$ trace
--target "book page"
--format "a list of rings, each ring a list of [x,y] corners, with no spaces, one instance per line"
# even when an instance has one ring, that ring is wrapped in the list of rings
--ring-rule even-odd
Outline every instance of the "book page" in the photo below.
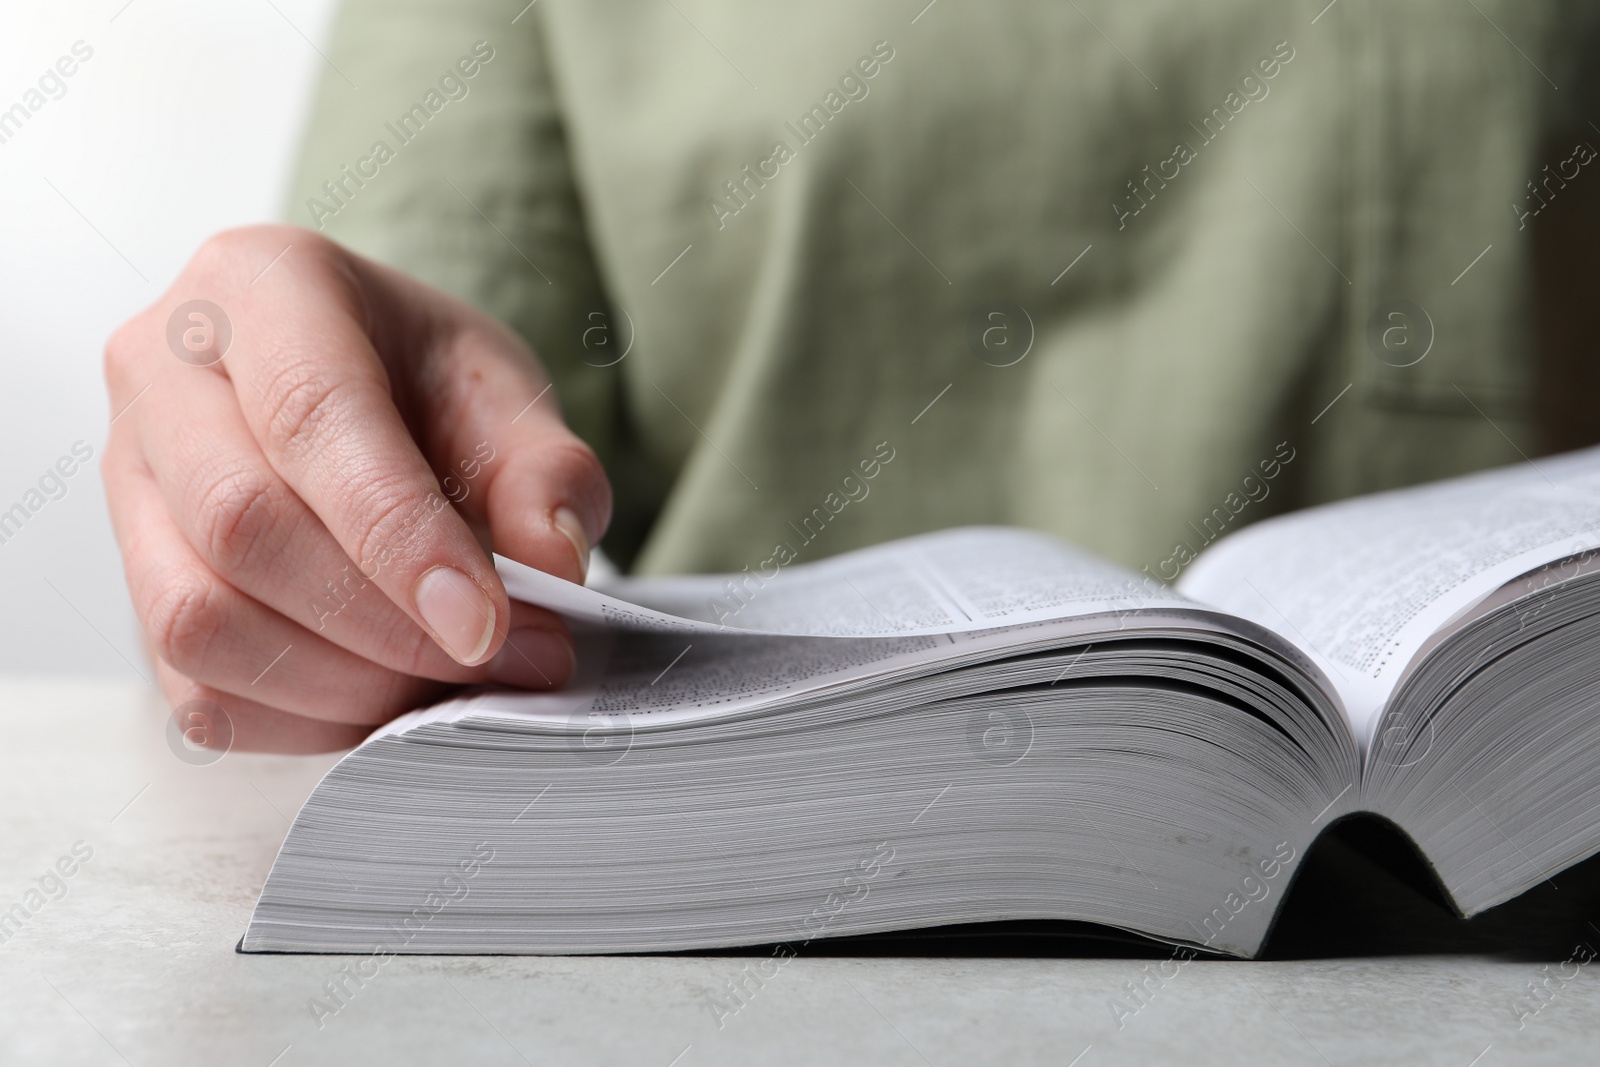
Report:
[[[511,596],[570,617],[621,629],[713,634],[856,638],[953,634],[1157,606],[1187,606],[1184,596],[1042,534],[1011,528],[964,528],[910,538],[812,563],[781,565],[776,554],[761,568],[733,575],[618,580],[595,589],[579,586],[496,556],[496,566]]]
[[[1425,486],[1373,495],[1277,518],[1239,532],[1203,553],[1178,586],[1186,595],[1273,628],[1318,662],[1338,688],[1358,737],[1368,741],[1381,710],[1406,668],[1431,635],[1463,611],[1521,574],[1600,545],[1600,449],[1591,449]]]
[[[506,717],[582,732],[597,728],[634,729],[736,713],[839,686],[855,685],[880,676],[903,672],[926,673],[965,653],[1002,644],[995,634],[848,640],[626,630],[608,631],[575,626],[579,672],[562,690],[542,692],[511,690],[479,691],[406,715],[381,729],[381,733],[401,733],[417,725],[479,716]]]
[[[497,568],[513,598],[554,610],[572,621],[579,641],[579,676],[555,693],[486,693],[455,702],[393,727],[397,730],[474,715],[504,715],[528,721],[584,726],[592,719],[659,725],[781,704],[795,697],[889,673],[939,671],[959,657],[1057,647],[1139,636],[1244,643],[1259,650],[1267,663],[1295,671],[1319,700],[1336,706],[1338,698],[1323,669],[1273,629],[1193,601],[1175,591],[1036,532],[980,526],[917,536],[804,565],[780,568],[769,578],[742,574],[617,580],[589,589],[497,557]]]
[[[1100,614],[965,633],[853,639],[753,635],[731,631],[710,634],[628,629],[604,629],[581,623],[572,626],[578,649],[578,673],[567,686],[555,691],[479,690],[401,717],[375,731],[373,739],[431,725],[480,718],[509,719],[580,737],[592,730],[630,732],[716,717],[794,706],[798,699],[832,698],[889,679],[927,678],[959,665],[1046,653],[1059,654],[1062,670],[1051,669],[1052,683],[1064,679],[1082,655],[1131,637],[1188,638],[1214,646],[1218,636],[1267,649],[1263,663],[1285,662],[1303,671],[1310,686],[1327,694],[1332,688],[1295,647],[1256,625],[1200,607],[1144,610],[1129,616]]]

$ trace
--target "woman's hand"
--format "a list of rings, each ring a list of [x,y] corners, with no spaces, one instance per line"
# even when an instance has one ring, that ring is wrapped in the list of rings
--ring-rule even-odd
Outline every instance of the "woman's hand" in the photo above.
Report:
[[[523,605],[512,608],[486,547],[563,578],[582,581],[590,548],[610,519],[610,487],[593,452],[566,428],[539,361],[509,329],[456,300],[362,258],[307,230],[266,225],[222,233],[205,243],[162,299],[117,330],[104,358],[114,422],[101,466],[132,597],[164,690],[175,708],[208,699],[228,712],[234,748],[304,752],[356,744],[371,727],[438,696],[449,686],[495,679],[529,687],[560,686],[573,671],[572,641],[558,617]]]

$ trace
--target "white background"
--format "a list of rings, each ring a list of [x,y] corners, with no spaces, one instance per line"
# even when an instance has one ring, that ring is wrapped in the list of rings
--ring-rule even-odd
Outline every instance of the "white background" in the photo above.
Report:
[[[59,98],[50,100],[0,148],[0,512],[12,506],[79,439],[94,448],[95,459],[69,480],[67,496],[48,502],[0,552],[0,670],[5,672],[133,678],[136,670],[147,674],[104,503],[98,464],[110,418],[99,369],[104,339],[122,320],[160,296],[196,245],[216,229],[277,217],[309,96],[325,65],[318,53],[333,6],[331,0],[28,0],[0,4],[0,111],[10,107],[79,39],[94,48]]]

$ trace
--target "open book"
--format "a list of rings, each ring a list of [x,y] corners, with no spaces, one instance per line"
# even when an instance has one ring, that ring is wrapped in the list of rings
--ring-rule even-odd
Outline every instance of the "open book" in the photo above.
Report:
[[[395,720],[345,757],[318,786],[289,831],[240,946],[245,951],[581,953],[700,949],[999,919],[1083,919],[1247,957],[1259,951],[1302,856],[1319,833],[1354,812],[1386,817],[1414,841],[1463,915],[1502,903],[1600,848],[1600,449],[1291,514],[1245,529],[1201,553],[1174,589],[1035,533],[1001,528],[946,530],[803,565],[774,559],[733,576],[618,581],[588,589],[500,560],[511,595],[565,614],[580,640],[579,678],[561,693],[477,692]]]

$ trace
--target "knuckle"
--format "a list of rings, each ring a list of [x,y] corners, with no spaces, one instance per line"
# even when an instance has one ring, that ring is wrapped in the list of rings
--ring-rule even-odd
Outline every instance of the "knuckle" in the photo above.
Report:
[[[337,432],[348,396],[356,384],[353,380],[334,378],[309,358],[288,358],[269,382],[265,394],[263,444],[278,455],[299,456],[313,450],[326,433]]]
[[[311,244],[313,235],[294,227],[271,224],[255,224],[224,229],[208,237],[197,249],[191,261],[192,268],[202,273],[219,272],[227,273],[260,268],[259,259],[264,253],[270,258],[287,244]]]
[[[224,473],[201,492],[195,512],[199,529],[199,537],[205,549],[208,562],[225,572],[237,572],[248,567],[267,534],[278,525],[279,501],[275,486],[255,471],[235,471]]]
[[[106,383],[114,391],[128,384],[138,359],[140,344],[137,339],[139,319],[130,319],[118,328],[108,339],[104,348],[102,367]]]
[[[547,458],[557,475],[585,485],[591,482],[604,480],[604,473],[597,456],[591,448],[576,436],[563,435],[550,443],[547,454]]]
[[[168,581],[151,600],[143,615],[144,629],[156,655],[179,671],[192,676],[205,660],[209,650],[223,629],[224,618],[217,589],[210,583],[191,574]]]
[[[205,278],[231,274],[243,269],[245,263],[257,253],[263,244],[260,228],[251,226],[228,229],[215,233],[202,242],[191,258],[188,273],[197,273]]]
[[[590,510],[593,519],[604,525],[609,519],[611,507],[611,488],[603,466],[595,452],[580,439],[574,436],[566,436],[553,443],[546,455],[548,467],[558,484],[570,487],[579,496],[581,504]]]
[[[349,523],[355,532],[356,559],[364,566],[373,563],[383,566],[397,559],[404,559],[412,551],[408,546],[425,531],[432,519],[449,504],[437,492],[420,496],[403,488],[380,481],[354,498]]]

